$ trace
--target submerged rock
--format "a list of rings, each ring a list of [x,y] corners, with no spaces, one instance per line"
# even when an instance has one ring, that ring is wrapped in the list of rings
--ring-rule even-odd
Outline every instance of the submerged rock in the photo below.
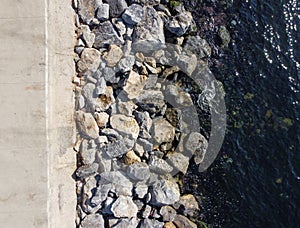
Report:
[[[136,217],[138,211],[138,207],[133,202],[131,197],[123,196],[118,196],[120,197],[116,200],[112,206],[111,210],[113,213],[115,217],[119,218],[123,217],[128,218]]]

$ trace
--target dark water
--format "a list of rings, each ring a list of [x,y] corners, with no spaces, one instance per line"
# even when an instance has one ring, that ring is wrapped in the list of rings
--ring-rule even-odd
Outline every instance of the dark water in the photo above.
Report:
[[[192,192],[196,191],[200,194],[202,202],[202,219],[215,227],[300,227],[300,130],[299,126],[300,100],[300,5],[299,1],[285,0],[280,1],[246,0],[243,1],[234,1],[232,8],[227,11],[233,21],[231,25],[231,30],[233,41],[220,59],[224,67],[214,69],[215,77],[223,82],[226,93],[226,101],[228,116],[227,134],[219,157],[208,171],[197,175],[195,168],[185,180],[192,184],[185,190]]]

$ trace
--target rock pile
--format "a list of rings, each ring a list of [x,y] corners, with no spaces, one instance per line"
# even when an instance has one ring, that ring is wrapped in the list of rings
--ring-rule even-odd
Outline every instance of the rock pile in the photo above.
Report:
[[[77,184],[78,205],[77,210],[78,214],[77,225],[84,228],[91,227],[198,227],[194,222],[199,209],[196,199],[193,195],[180,195],[180,176],[186,174],[191,157],[198,164],[202,162],[208,145],[207,139],[198,132],[199,126],[193,124],[198,117],[191,115],[193,108],[193,101],[189,93],[174,84],[166,83],[167,78],[181,71],[192,77],[193,72],[207,72],[207,66],[200,58],[207,57],[211,52],[208,43],[200,37],[189,36],[195,23],[191,14],[180,4],[171,10],[168,1],[149,0],[75,0],[73,4],[76,13],[77,39],[75,47],[77,74],[74,79],[76,98],[76,119],[78,134],[78,139],[74,147],[78,158],[78,168],[75,173]],[[175,44],[168,45],[166,40]],[[197,69],[200,61],[201,69]]]

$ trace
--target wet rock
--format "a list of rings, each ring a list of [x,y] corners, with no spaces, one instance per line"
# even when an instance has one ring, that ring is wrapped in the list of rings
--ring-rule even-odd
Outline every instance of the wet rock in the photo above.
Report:
[[[177,36],[181,36],[187,32],[190,28],[193,23],[193,18],[190,12],[187,11],[183,11],[172,18],[166,26],[166,27],[169,31]]]
[[[91,48],[86,48],[82,51],[80,59],[77,64],[77,68],[79,73],[82,75],[88,72],[95,72],[98,68],[99,65],[101,61],[100,55],[101,56],[100,52],[98,50]]]
[[[137,4],[133,4],[129,6],[122,15],[122,19],[128,24],[130,25],[134,25],[141,21],[141,20],[143,17],[144,11],[142,6]]]
[[[158,144],[160,144],[164,142],[172,142],[174,139],[175,134],[175,130],[173,126],[166,120],[162,118],[157,118],[153,120],[152,128],[153,132],[153,137]]]
[[[150,170],[154,172],[162,175],[167,173],[171,173],[173,169],[173,167],[171,166],[164,160],[155,156],[151,156],[149,160],[149,166]]]
[[[135,181],[146,181],[150,176],[150,171],[149,167],[146,163],[142,162],[137,162],[131,165],[127,168],[127,173],[128,177]]]
[[[129,165],[133,164],[137,162],[141,162],[141,161],[140,157],[135,154],[134,151],[130,150],[132,151],[127,152],[124,159],[124,163],[127,165]]]
[[[119,171],[112,171],[110,172],[104,172],[100,174],[100,177],[99,186],[107,184],[112,184],[112,188],[111,191],[115,193],[119,196],[123,195],[124,196],[131,196],[133,187],[132,183],[126,176],[123,172]]]
[[[106,111],[114,102],[115,104],[115,100],[113,92],[113,88],[111,86],[107,86],[102,94],[99,95],[95,103],[95,107],[94,110],[101,111]]]
[[[112,127],[112,128],[116,130],[122,134],[127,135],[132,138],[135,139],[137,139],[139,132],[139,127],[135,119],[131,117],[128,117],[124,115],[120,114],[117,114],[110,117],[110,123]]]
[[[220,26],[218,32],[218,36],[221,38],[222,42],[222,47],[228,47],[229,42],[230,44],[230,38],[231,40],[230,34],[226,28],[225,26]]]
[[[140,220],[134,217],[132,218],[126,219],[122,218],[124,219],[119,219],[115,224],[110,226],[112,228],[126,228],[137,227],[140,221]]]
[[[88,139],[91,138],[95,139],[96,138],[99,136],[99,129],[97,124],[92,114],[90,113],[86,113],[82,111],[76,111],[75,117],[76,117],[77,128],[81,135],[83,137]]]
[[[169,159],[168,157],[167,161],[174,169],[172,170],[177,171],[179,171],[183,173],[184,174],[186,174],[189,164],[189,157],[187,157],[180,153],[176,153],[176,152],[169,156]]]
[[[190,76],[196,68],[197,64],[197,58],[195,54],[189,55],[181,54],[178,59],[177,62],[177,63],[181,70]]]
[[[193,105],[193,102],[191,97],[189,93],[182,91],[183,92],[179,92],[178,96],[175,97],[175,102],[180,105],[185,107],[189,107],[189,106]]]
[[[157,50],[161,48],[165,42],[164,32],[163,27],[164,27],[163,22],[158,14],[154,8],[150,6],[146,6],[145,8],[144,6],[144,16],[142,20],[137,24],[134,30],[133,37],[133,49],[137,51],[147,53],[147,52]]]
[[[88,148],[88,142],[87,140],[83,140],[80,147],[80,152],[82,159],[82,160],[85,165],[91,164],[95,161],[96,149],[94,148]]]
[[[96,36],[94,44],[94,47],[99,48],[105,47],[105,46],[110,44],[121,45],[124,43],[123,37],[118,35],[113,26],[109,21],[106,21],[101,23],[92,31],[94,32]]]
[[[173,221],[176,216],[176,214],[177,214],[175,209],[170,206],[165,206],[161,207],[161,208],[159,212],[162,217],[164,222],[169,221]]]
[[[181,215],[177,215],[174,220],[173,223],[177,226],[175,227],[182,228],[197,228],[197,225],[191,221],[187,218]]]
[[[83,22],[84,22],[87,24],[88,24],[93,20],[95,13],[95,12],[99,6],[99,2],[101,1],[80,0],[78,0],[78,13]]]
[[[97,19],[102,22],[109,19],[109,4],[103,3],[104,4],[99,4],[99,6],[97,12]]]
[[[194,155],[194,160],[196,164],[200,164],[203,160],[208,146],[208,142],[205,138],[204,136],[197,132],[193,132],[189,134],[185,143],[185,148],[188,153],[192,155]]]
[[[76,172],[76,176],[81,179],[84,179],[93,175],[97,173],[98,169],[98,164],[94,163],[93,164],[85,165],[82,166],[78,168]]]
[[[163,179],[164,180],[158,180],[153,184],[151,192],[152,198],[151,203],[156,206],[172,205],[173,204],[179,200],[180,194],[179,188],[177,184],[178,183],[176,183],[172,181]]]
[[[111,184],[107,184],[105,185],[101,185],[97,187],[93,196],[91,199],[91,202],[92,206],[96,207],[102,204],[107,198],[109,192],[112,187],[112,185]]]
[[[106,62],[108,67],[113,67],[120,61],[123,56],[123,52],[121,48],[118,46],[113,44],[111,45],[110,45],[109,49],[106,55],[103,57]]]
[[[123,73],[130,71],[131,71],[133,66],[135,62],[135,57],[132,55],[128,55],[121,59],[116,68],[117,71],[121,71]]]
[[[148,192],[148,186],[145,184],[139,184],[135,187],[134,192],[138,198],[142,199],[145,198],[145,197]]]
[[[164,223],[162,222],[157,221],[157,220],[147,218],[143,220],[142,221],[140,224],[140,228],[163,228]]]
[[[106,127],[107,124],[109,119],[109,115],[105,112],[103,112],[97,113],[97,111],[94,115],[98,126],[101,127]]]
[[[127,5],[126,1],[124,0],[105,0],[109,5],[109,9],[110,17],[119,17],[128,6]]]
[[[84,228],[90,228],[101,227],[105,227],[105,223],[102,215],[100,214],[89,214],[91,215],[87,215],[83,220],[81,224],[81,227]]]
[[[151,90],[144,90],[143,93],[141,93],[137,99],[137,104],[144,110],[149,112],[150,113],[155,113],[160,111],[164,106],[165,105],[163,93],[161,91]]]
[[[196,54],[197,58],[199,59],[211,55],[211,48],[206,40],[201,38],[200,36],[188,36],[184,45],[184,49],[193,53]]]
[[[177,227],[173,224],[175,223],[169,222],[168,222],[164,224],[164,228],[175,228]]]
[[[100,151],[102,151],[106,154],[111,158],[119,157],[120,156],[127,153],[128,152],[133,148],[134,144],[134,140],[126,137],[125,138],[121,137],[123,138],[117,138],[119,139],[115,141],[104,146],[105,147],[100,148]]]
[[[180,128],[181,122],[182,117],[181,110],[177,108],[167,108],[165,114],[167,119],[172,125],[173,126],[176,128]]]
[[[137,206],[133,202],[131,197],[123,196],[119,196],[119,197],[114,203],[112,206],[111,210],[113,213],[115,217],[119,218],[123,217],[128,218],[136,217],[138,210]]]
[[[146,82],[146,77],[142,76],[137,73],[133,71],[130,71],[126,84],[123,88],[123,89],[126,93],[129,99],[132,99],[137,98],[143,89]]]
[[[190,217],[196,216],[199,211],[199,207],[197,202],[195,198],[192,194],[186,194],[188,195],[181,196],[179,201],[174,204],[174,208],[178,210],[186,216],[192,216]]]

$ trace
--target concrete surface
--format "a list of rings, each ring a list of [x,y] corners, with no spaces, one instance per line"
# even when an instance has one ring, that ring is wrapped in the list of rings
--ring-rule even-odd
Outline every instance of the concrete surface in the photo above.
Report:
[[[71,78],[74,74],[74,69],[72,52],[74,39],[73,12],[69,1],[50,0],[46,1],[32,0],[11,0],[9,1],[1,1],[0,14],[0,118],[1,122],[0,133],[0,227],[11,228],[26,227],[74,227],[76,198],[74,182],[71,176],[75,168],[75,155],[72,149],[74,138],[73,113],[74,107]]]

